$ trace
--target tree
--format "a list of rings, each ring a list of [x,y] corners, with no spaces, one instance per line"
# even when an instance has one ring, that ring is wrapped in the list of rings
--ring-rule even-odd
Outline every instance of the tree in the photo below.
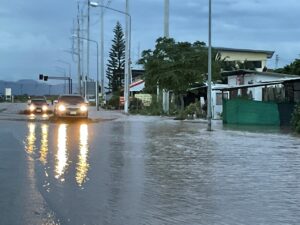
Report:
[[[154,50],[147,50],[142,52],[142,57],[138,62],[143,65],[145,70],[145,82],[147,90],[155,90],[157,84],[159,84],[160,88],[168,90],[172,90],[175,94],[179,96],[181,104],[181,108],[182,110],[184,105],[183,100],[183,96],[191,85],[195,83],[201,83],[206,80],[207,68],[207,49],[204,42],[196,42],[192,44],[188,42],[175,42],[175,40],[171,38],[157,38],[156,45]]]
[[[109,58],[107,66],[106,77],[108,78],[109,82],[109,88],[112,92],[116,92],[120,90],[122,87],[122,81],[124,80],[124,76],[125,54],[125,44],[124,35],[121,24],[118,21],[113,31],[114,33],[114,38],[112,41],[112,46],[109,53]]]
[[[277,69],[274,71],[276,72],[288,74],[300,75],[300,59],[296,59],[290,64],[285,66],[285,67]]]

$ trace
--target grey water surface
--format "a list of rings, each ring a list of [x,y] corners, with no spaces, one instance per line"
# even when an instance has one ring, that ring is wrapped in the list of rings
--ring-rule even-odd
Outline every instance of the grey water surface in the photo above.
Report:
[[[65,121],[54,123],[39,121],[0,121],[0,200],[0,224],[36,224],[109,225],[177,225],[222,224],[235,225],[269,224],[276,225],[300,223],[300,137],[282,131],[278,128],[266,127],[236,127],[224,126],[220,123],[214,123],[214,132],[207,132],[205,123],[183,122],[157,117],[128,116],[130,117],[96,123]]]

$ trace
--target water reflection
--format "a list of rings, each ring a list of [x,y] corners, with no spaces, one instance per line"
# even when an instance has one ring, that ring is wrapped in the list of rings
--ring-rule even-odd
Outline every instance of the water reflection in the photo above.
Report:
[[[34,156],[33,158],[39,161],[45,168],[45,174],[48,178],[49,174],[48,170],[50,167],[54,178],[63,182],[69,177],[76,181],[78,186],[82,187],[86,181],[90,165],[89,162],[89,139],[88,124],[71,124],[63,123],[58,125],[54,132],[56,133],[54,142],[51,142],[49,138],[51,129],[49,128],[49,124],[43,122],[42,124],[30,122],[28,125],[28,131],[24,144],[26,152],[30,155]],[[75,170],[66,171],[70,167],[73,161]]]
[[[79,153],[77,166],[76,171],[76,181],[79,186],[82,186],[86,179],[88,170],[89,169],[88,156],[89,147],[88,142],[88,128],[87,124],[81,124],[80,127],[80,134],[79,149]]]
[[[36,126],[34,123],[29,123],[28,126],[28,135],[26,139],[26,143],[25,147],[26,151],[30,154],[34,153],[34,151],[36,148],[35,144],[36,138],[35,132]]]
[[[36,117],[35,114],[31,113],[30,115],[29,113],[29,117],[28,115],[29,120],[35,120]]]
[[[45,165],[47,164],[48,145],[48,132],[49,126],[46,124],[42,124],[41,129],[41,138],[40,155],[40,160],[44,166]]]
[[[58,130],[58,136],[57,145],[58,149],[56,157],[55,174],[55,178],[59,179],[60,177],[62,182],[63,180],[64,182],[64,178],[62,178],[63,173],[64,174],[66,166],[67,166],[67,124],[60,124]]]

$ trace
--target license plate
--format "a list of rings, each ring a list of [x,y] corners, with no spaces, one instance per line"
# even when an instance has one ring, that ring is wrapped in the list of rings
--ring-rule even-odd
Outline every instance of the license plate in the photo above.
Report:
[[[38,109],[35,111],[40,112],[43,110]]]
[[[71,110],[70,115],[76,115],[78,113],[74,111],[72,111]]]

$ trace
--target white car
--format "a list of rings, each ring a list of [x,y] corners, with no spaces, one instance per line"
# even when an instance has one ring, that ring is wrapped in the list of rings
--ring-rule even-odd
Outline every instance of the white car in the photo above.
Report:
[[[64,118],[68,117],[69,118],[73,117],[80,118],[88,118],[88,105],[87,103],[82,96],[78,95],[70,94],[66,95],[61,95],[55,103],[54,110],[54,114],[55,116],[60,118]]]

